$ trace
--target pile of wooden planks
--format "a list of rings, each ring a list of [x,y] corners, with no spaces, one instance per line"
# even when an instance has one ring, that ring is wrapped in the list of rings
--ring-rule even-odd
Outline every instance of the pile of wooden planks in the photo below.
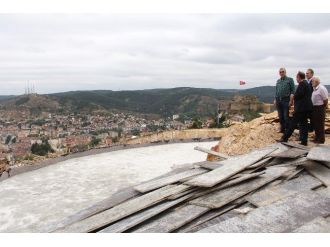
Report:
[[[194,165],[176,169],[169,173],[162,176],[126,189],[114,196],[96,205],[72,216],[65,222],[57,226],[53,226],[52,232],[99,232],[104,233],[139,232],[248,232],[329,232],[330,226],[330,187],[330,170],[328,166],[330,162],[330,146],[321,145],[310,149],[293,143],[277,143],[261,149],[254,150],[247,154],[229,157],[220,161],[212,162],[199,162]]]

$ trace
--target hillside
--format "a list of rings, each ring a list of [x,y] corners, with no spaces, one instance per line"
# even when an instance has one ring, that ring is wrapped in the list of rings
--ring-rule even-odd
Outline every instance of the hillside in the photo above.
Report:
[[[177,113],[184,113],[189,115],[194,113],[203,114],[207,114],[214,113],[217,108],[218,101],[222,99],[228,99],[234,94],[223,90],[190,88],[174,88],[172,89],[155,89],[147,90],[125,91],[80,91],[60,93],[49,95],[51,98],[55,99],[63,105],[70,107],[76,111],[92,109],[96,107],[100,107],[107,110],[112,109],[137,112],[159,114],[163,116],[170,116]]]
[[[195,115],[204,116],[215,115],[220,100],[229,100],[235,95],[254,95],[258,97],[260,101],[267,103],[271,103],[274,98],[275,87],[271,86],[264,86],[249,89],[239,90],[212,89],[204,88],[193,88],[185,87],[165,89],[134,90],[130,91],[116,91],[106,90],[84,91],[74,91],[44,95],[34,95],[33,97],[24,95],[15,97],[11,96],[0,96],[0,104],[1,108],[10,109],[28,109],[33,113],[38,113],[43,111],[54,112],[69,112],[122,111],[135,112],[145,114],[156,114],[167,117],[176,114],[182,114],[190,117]],[[326,87],[330,90],[330,85]]]
[[[41,114],[43,112],[58,112],[62,110],[62,108],[59,102],[46,95],[21,95],[23,96],[19,96],[5,100],[0,103],[0,108],[4,110],[20,110],[29,111],[31,115],[37,116]]]
[[[252,94],[260,95],[264,100],[269,102],[265,96],[270,95],[271,87],[264,87],[239,91],[237,90],[230,90],[197,88],[180,87],[182,88],[160,89],[125,91],[97,90],[93,91],[75,91],[43,95],[24,95],[2,100],[0,103],[1,109],[14,110],[20,109],[29,110],[33,115],[43,112],[86,112],[86,113],[98,111],[102,112],[115,111],[123,111],[140,113],[145,114],[156,114],[165,117],[170,117],[174,114],[181,114],[188,117],[199,116],[210,116],[216,114],[219,102],[222,100],[229,100],[238,93],[243,95]]]

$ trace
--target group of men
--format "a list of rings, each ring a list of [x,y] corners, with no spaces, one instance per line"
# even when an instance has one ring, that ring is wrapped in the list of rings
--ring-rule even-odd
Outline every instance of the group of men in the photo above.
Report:
[[[325,141],[325,133],[324,129],[325,121],[325,114],[328,103],[328,91],[322,84],[321,86],[319,77],[315,77],[313,69],[309,69],[304,73],[299,71],[296,76],[296,80],[298,84],[297,88],[295,90],[294,80],[286,75],[286,68],[280,68],[279,71],[280,77],[277,81],[276,86],[276,93],[274,103],[277,109],[281,127],[279,131],[283,134],[279,142],[287,142],[296,128],[299,127],[299,136],[300,144],[307,145],[308,141],[308,132],[316,131],[313,140],[314,143],[323,144]],[[289,117],[289,111],[292,106],[294,107],[293,117]]]

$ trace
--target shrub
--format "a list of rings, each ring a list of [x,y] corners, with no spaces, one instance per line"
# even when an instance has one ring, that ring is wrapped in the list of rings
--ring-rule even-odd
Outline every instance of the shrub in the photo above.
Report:
[[[47,140],[44,140],[41,144],[35,143],[31,146],[31,150],[32,154],[35,154],[40,156],[44,156],[48,154],[50,152],[54,152],[54,151],[51,147]]]

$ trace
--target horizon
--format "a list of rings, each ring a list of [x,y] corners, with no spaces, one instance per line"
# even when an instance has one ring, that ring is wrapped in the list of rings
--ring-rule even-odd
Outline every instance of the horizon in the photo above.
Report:
[[[2,87],[0,95],[22,95],[28,82],[34,83],[38,94],[48,94],[67,91],[104,89],[116,91],[131,90],[140,90],[152,88],[200,87],[219,89],[240,89],[239,80],[247,81],[244,87],[273,86],[278,78],[278,70],[281,66],[286,68],[290,77],[294,77],[298,70],[305,71],[311,67],[320,78],[322,83],[330,80],[330,73],[327,68],[330,61],[326,53],[330,48],[329,41],[330,35],[330,14],[158,14],[0,14],[0,53],[2,58],[0,62],[0,83]]]
[[[57,94],[73,92],[82,92],[101,91],[111,91],[115,92],[130,91],[142,91],[157,90],[176,89],[181,88],[200,89],[222,90],[231,91],[229,90],[242,91],[250,89],[265,87],[275,87],[275,85],[264,85],[262,86],[251,87],[241,88],[213,88],[193,87],[181,87],[161,88],[151,88],[132,90],[127,89],[125,90],[120,90],[100,89],[82,90],[76,89],[78,90],[62,91],[55,92],[49,93],[40,93],[36,92],[35,94],[40,95],[46,95]],[[18,96],[27,95],[24,93],[20,94],[11,94],[13,95],[7,94],[0,94],[0,96]]]

